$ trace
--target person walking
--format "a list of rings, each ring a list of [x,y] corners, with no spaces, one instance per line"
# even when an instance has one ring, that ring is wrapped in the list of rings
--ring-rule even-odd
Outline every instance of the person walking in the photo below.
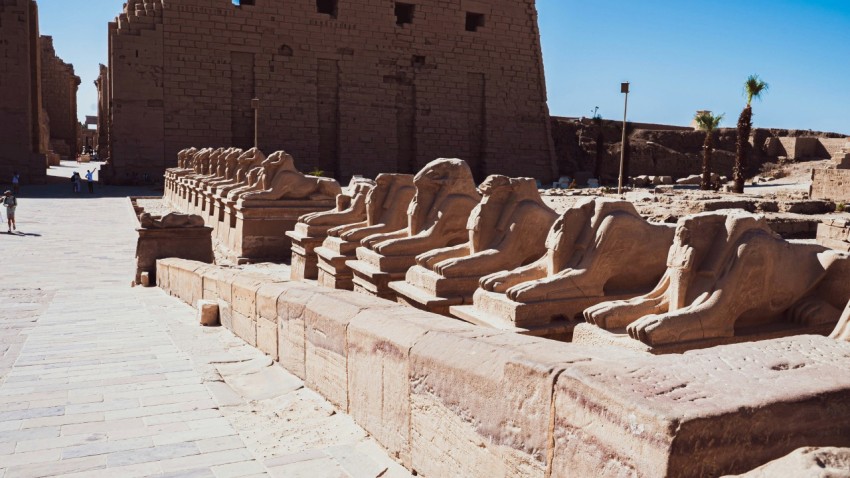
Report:
[[[81,178],[78,172],[76,170],[72,175],[71,179],[73,184],[73,191],[74,193],[78,193],[80,192],[81,184]]]
[[[13,171],[12,184],[12,191],[14,195],[18,195],[20,190],[20,176],[19,174],[16,170],[14,173]]]
[[[85,176],[87,181],[88,191],[91,195],[92,194],[94,193],[93,172],[89,170],[87,170],[87,172]]]
[[[14,230],[16,230],[15,217],[15,212],[17,205],[17,200],[12,191],[6,190],[2,202],[3,205],[6,209],[7,220],[8,226],[8,233],[10,233]]]

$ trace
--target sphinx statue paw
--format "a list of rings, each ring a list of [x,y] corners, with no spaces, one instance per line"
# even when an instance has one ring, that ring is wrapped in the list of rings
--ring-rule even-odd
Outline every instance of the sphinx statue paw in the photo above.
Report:
[[[492,274],[482,277],[479,281],[479,287],[487,291],[501,293],[505,293],[507,289],[507,281],[504,273],[501,272]]]
[[[671,328],[670,323],[672,322],[668,316],[662,315],[656,315],[652,314],[641,318],[632,323],[627,326],[627,331],[630,337],[640,341],[648,345],[658,345],[677,341],[679,337],[670,337]]]
[[[525,282],[512,287],[508,288],[506,294],[512,301],[525,303],[532,302],[537,302],[546,298],[545,292],[540,290],[541,289],[541,285],[539,281],[531,281],[529,282]]]
[[[616,324],[614,320],[615,319],[617,310],[623,307],[622,301],[608,301],[592,306],[584,310],[583,315],[587,323],[592,324],[604,329],[608,329],[619,328],[615,325],[625,326],[627,324]]]
[[[438,263],[434,267],[434,271],[444,277],[459,277],[463,275],[463,271],[462,262],[458,259],[449,259]]]
[[[811,326],[833,324],[837,323],[841,315],[841,311],[830,304],[816,297],[809,297],[795,303],[789,311],[788,318],[792,323]]]

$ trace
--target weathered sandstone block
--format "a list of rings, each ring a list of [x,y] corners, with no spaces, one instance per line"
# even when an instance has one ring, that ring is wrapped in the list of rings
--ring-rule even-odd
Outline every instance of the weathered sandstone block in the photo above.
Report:
[[[596,350],[488,328],[479,328],[469,332],[430,332],[414,344],[410,352],[411,415],[410,424],[412,468],[425,476],[544,477],[546,470],[552,418],[552,392],[556,377],[577,364],[605,356],[613,360],[629,361],[634,355],[626,351]],[[569,473],[554,476],[574,476]]]
[[[683,355],[648,356],[605,363],[576,364],[559,376],[555,390],[554,457],[551,476],[604,476],[695,477],[742,473],[789,453],[799,447],[823,444],[847,447],[850,443],[850,378],[846,371],[850,345],[819,336],[798,337],[732,345],[688,352]]]
[[[472,325],[409,308],[396,307],[391,309],[365,310],[348,322],[346,350],[348,369],[348,413],[386,448],[388,452],[406,466],[410,468],[410,350],[414,344],[428,333],[440,331],[449,332],[468,332],[476,328]]]
[[[305,384],[320,393],[332,403],[344,411],[348,410],[347,360],[346,349],[348,323],[364,310],[385,310],[389,315],[401,313],[397,304],[373,297],[364,296],[347,291],[330,291],[325,289],[323,293],[315,296],[307,303],[304,313],[305,325],[305,349],[306,375]]]
[[[278,355],[280,364],[289,371],[303,380],[306,378],[305,335],[305,313],[308,302],[314,297],[319,296],[328,291],[312,285],[296,282],[289,282],[285,291],[278,299],[278,343],[279,351]]]
[[[198,318],[200,325],[208,327],[220,325],[219,316],[219,306],[217,301],[203,300],[199,300],[197,304]]]

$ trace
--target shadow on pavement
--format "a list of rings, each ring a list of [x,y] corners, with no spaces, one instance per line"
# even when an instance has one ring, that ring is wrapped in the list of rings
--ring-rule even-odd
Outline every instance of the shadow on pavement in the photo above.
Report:
[[[95,183],[94,194],[88,193],[85,181],[81,186],[82,192],[74,194],[70,180],[61,184],[31,185],[21,185],[20,191],[17,197],[23,200],[30,198],[48,198],[52,199],[61,198],[66,198],[70,200],[81,200],[103,198],[115,198],[133,196],[162,196],[162,188],[158,189],[148,186],[103,186]]]

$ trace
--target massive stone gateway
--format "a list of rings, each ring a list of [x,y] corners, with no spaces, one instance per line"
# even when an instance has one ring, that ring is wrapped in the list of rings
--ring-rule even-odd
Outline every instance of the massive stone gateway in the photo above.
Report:
[[[109,28],[108,103],[112,167],[103,175],[115,182],[156,181],[173,162],[177,152],[194,144],[248,148],[254,146],[255,126],[251,99],[260,98],[258,138],[260,148],[267,151],[284,149],[294,155],[307,171],[317,168],[342,181],[357,174],[373,177],[382,172],[414,173],[436,157],[459,157],[467,161],[479,181],[491,173],[551,179],[555,174],[535,0],[469,0],[347,1],[233,2],[229,0],[132,0]]]
[[[38,12],[36,3],[31,0],[10,0],[0,2],[0,85],[0,142],[0,176],[5,182],[15,170],[20,173],[24,182],[41,180],[45,174],[45,157],[48,147],[43,130],[47,127],[46,117],[43,112],[41,87],[41,49],[39,35]]]

